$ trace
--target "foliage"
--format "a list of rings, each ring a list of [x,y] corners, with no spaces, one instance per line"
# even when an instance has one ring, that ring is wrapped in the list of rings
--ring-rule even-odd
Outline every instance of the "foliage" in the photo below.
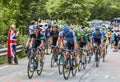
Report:
[[[17,57],[20,58],[26,57],[27,56],[25,52],[24,51],[23,49],[20,53],[17,53]]]
[[[17,38],[17,45],[23,45],[27,42],[28,36],[27,35],[23,35],[19,34],[19,36]]]
[[[24,51],[24,50],[18,53],[16,54],[18,55],[16,55],[18,59],[18,64],[19,62],[19,58],[23,58],[27,56]],[[0,64],[3,64],[8,62],[8,57],[6,56],[0,56]],[[12,57],[12,61],[15,61],[13,59]]]
[[[8,59],[7,56],[0,56],[0,64],[2,64],[7,63]]]
[[[44,19],[48,19],[59,20],[57,19],[64,21],[64,23],[75,24],[86,24],[88,20],[96,19],[110,20],[115,17],[120,17],[120,1],[118,0],[0,0],[0,35],[5,35],[6,37],[8,33],[7,33],[11,24],[15,24],[19,30],[22,35],[26,35],[28,32],[28,27],[30,23],[30,21],[34,19],[34,20],[38,21],[38,18]]]
[[[60,19],[65,20],[68,24],[72,24],[70,23],[75,24],[83,23],[84,21],[88,21],[85,19],[89,18],[90,13],[89,12],[87,7],[87,3],[86,0],[48,0],[48,2],[46,4],[46,8],[48,13],[52,19]]]
[[[90,9],[91,15],[90,19],[97,19],[95,18],[105,20],[110,20],[116,17],[120,17],[120,5],[118,4],[120,4],[119,0],[98,0],[100,1],[96,0],[92,0],[91,5],[92,3],[91,11]]]

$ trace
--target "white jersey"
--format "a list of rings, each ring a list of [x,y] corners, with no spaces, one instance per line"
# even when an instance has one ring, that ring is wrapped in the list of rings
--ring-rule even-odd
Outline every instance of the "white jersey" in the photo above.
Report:
[[[34,29],[33,26],[35,25],[31,25],[30,27],[29,25],[29,35],[33,34],[34,33]]]

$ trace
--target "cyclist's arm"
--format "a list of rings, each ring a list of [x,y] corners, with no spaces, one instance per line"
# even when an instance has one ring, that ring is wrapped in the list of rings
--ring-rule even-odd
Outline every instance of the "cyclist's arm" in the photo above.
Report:
[[[41,40],[41,45],[40,43],[39,48],[41,48],[43,46],[44,42],[45,41]]]
[[[73,35],[74,43],[74,49],[77,49],[77,43],[75,33],[73,31]]]
[[[34,38],[31,38],[30,46],[33,47],[32,45],[34,44]]]
[[[29,37],[25,45],[25,48],[28,46],[31,40]]]
[[[102,32],[100,36],[101,40],[101,44],[103,44],[104,38],[102,34]]]

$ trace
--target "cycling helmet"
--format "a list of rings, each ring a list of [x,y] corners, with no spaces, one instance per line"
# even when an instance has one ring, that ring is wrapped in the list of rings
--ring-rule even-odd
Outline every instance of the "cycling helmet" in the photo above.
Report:
[[[33,28],[35,29],[39,29],[40,28],[39,25],[34,25]]]
[[[70,29],[68,25],[66,23],[63,27],[63,31],[66,33],[67,31],[68,33]]]
[[[96,30],[100,30],[100,26],[96,26],[95,29]]]

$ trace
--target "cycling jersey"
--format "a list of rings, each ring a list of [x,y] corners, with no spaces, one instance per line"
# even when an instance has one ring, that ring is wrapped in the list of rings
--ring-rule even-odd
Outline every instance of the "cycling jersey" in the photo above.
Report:
[[[55,46],[56,46],[56,43],[58,38],[59,32],[57,31],[51,31],[50,35],[52,36],[52,45]]]
[[[83,48],[85,45],[86,47],[86,45],[88,41],[87,42],[87,37],[85,36],[83,36],[83,40],[82,41],[81,36],[79,36],[78,43],[79,43],[79,47]]]
[[[35,25],[31,25],[30,27],[29,25],[29,34],[31,39],[34,35],[33,36],[34,32],[34,28],[32,27]]]
[[[35,25],[31,25],[30,27],[29,25],[29,35],[30,35],[34,33],[34,31],[33,26]]]
[[[69,50],[74,49],[74,41],[75,35],[74,31],[70,29],[68,33],[67,34],[63,32],[65,31],[61,31],[59,35],[59,37],[64,39],[65,45],[65,47],[69,49]]]
[[[42,43],[40,42],[46,38],[40,33],[39,34],[37,37],[34,33],[32,38],[34,38],[32,46],[34,48],[36,48]]]
[[[93,32],[92,35],[93,43],[98,43],[99,46],[101,44],[101,40],[103,37],[102,32],[99,31],[98,35],[97,37],[96,32]]]
[[[62,31],[60,35],[59,36],[59,37],[63,37],[64,39],[65,40],[69,43],[74,43],[75,34],[73,30],[69,29],[71,30],[67,33],[69,34],[64,33],[64,31]]]
[[[45,31],[45,37],[48,38],[50,37],[50,32],[51,32],[50,28],[47,28]]]

